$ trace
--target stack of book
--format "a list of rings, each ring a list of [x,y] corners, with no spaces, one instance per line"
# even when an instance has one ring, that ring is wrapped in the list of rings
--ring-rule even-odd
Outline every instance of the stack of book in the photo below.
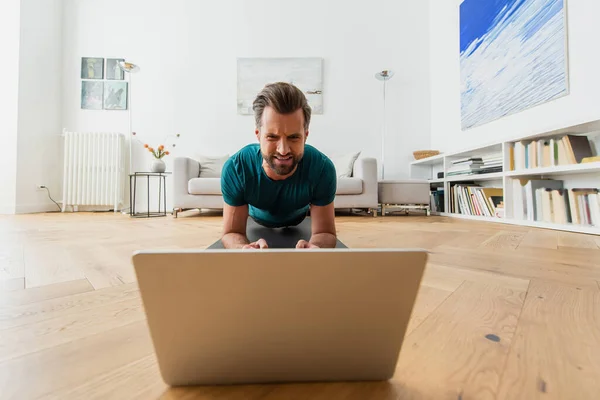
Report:
[[[460,159],[452,162],[452,164],[448,169],[447,174],[448,176],[467,175],[493,173],[498,172],[502,172],[502,152],[496,152],[494,153],[486,154],[479,157],[472,157]]]
[[[480,169],[483,164],[482,158],[478,157],[472,157],[470,158],[466,158],[454,161],[447,171],[447,176],[469,175],[477,173]]]
[[[520,141],[513,144],[509,147],[510,159],[510,170],[517,170],[558,166],[562,165],[577,164],[593,159],[592,148],[589,140],[586,136],[568,135],[562,136],[529,141]]]
[[[502,172],[503,168],[502,167],[502,152],[493,153],[487,154],[481,157],[483,164],[480,169],[480,173],[489,173]]]
[[[541,179],[529,180],[521,180],[515,179],[513,183],[513,217],[518,220],[537,221],[551,223],[584,225],[600,227],[600,190],[596,188],[565,188],[562,180]]]
[[[504,218],[503,188],[481,187],[477,185],[453,185],[450,189],[450,212],[466,215],[470,215],[491,217]]]

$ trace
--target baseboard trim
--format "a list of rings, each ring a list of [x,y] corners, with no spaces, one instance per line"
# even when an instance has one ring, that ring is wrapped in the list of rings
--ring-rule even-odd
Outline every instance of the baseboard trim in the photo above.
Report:
[[[51,203],[49,204],[37,204],[17,205],[15,212],[17,214],[40,213],[50,212],[51,211],[58,212],[59,210],[56,204]]]

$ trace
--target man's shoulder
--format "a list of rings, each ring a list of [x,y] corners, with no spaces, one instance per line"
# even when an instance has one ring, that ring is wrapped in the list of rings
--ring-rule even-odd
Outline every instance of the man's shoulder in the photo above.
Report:
[[[233,154],[231,158],[242,161],[248,161],[253,160],[260,151],[260,146],[256,143],[251,143],[253,144],[248,144],[243,147]]]
[[[329,157],[325,153],[313,146],[306,144],[305,147],[305,155],[308,155],[310,169],[316,173],[324,173],[331,172],[335,173],[335,168],[333,163]]]
[[[248,144],[240,149],[229,158],[225,164],[225,167],[229,168],[242,169],[251,169],[255,167],[257,156],[260,152],[260,148],[258,144]]]

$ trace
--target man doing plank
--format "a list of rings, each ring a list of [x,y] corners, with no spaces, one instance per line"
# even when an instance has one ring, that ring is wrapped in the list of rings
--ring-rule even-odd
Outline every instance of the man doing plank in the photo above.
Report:
[[[248,216],[263,227],[276,228],[296,226],[304,220],[310,209],[311,231],[310,240],[299,240],[295,248],[332,248],[336,246],[336,233],[333,201],[335,197],[337,181],[335,168],[331,160],[313,146],[306,144],[311,116],[311,109],[304,94],[295,85],[280,82],[266,85],[253,102],[255,117],[255,133],[258,143],[245,146],[226,161],[223,167],[221,177],[221,188],[224,200],[224,229],[221,241],[225,248],[268,248],[268,243],[262,238],[249,243],[246,234]]]

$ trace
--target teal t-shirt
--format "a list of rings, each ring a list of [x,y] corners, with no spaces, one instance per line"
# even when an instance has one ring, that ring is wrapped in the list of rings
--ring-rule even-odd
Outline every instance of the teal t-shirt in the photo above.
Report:
[[[285,226],[294,222],[306,215],[310,205],[323,206],[330,204],[334,200],[337,186],[337,180],[335,168],[331,160],[313,146],[305,145],[304,154],[293,175],[283,180],[274,180],[268,177],[262,166],[263,160],[259,144],[251,144],[244,147],[228,159],[223,167],[221,177],[221,188],[225,203],[234,206],[249,205],[249,215],[256,220],[268,226]]]

